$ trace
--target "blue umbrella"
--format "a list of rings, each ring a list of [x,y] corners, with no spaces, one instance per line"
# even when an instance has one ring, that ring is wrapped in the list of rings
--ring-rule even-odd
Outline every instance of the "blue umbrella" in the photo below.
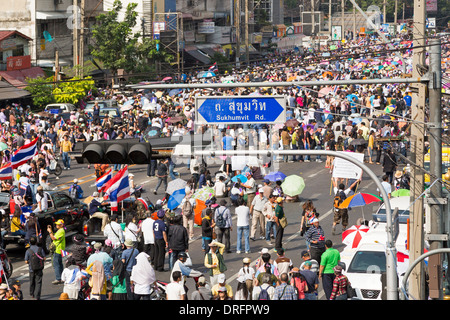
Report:
[[[131,105],[135,102],[133,101],[135,100],[131,99],[126,101],[123,103],[123,106]]]
[[[214,77],[217,75],[213,72],[209,71],[205,71],[200,73],[199,73],[198,77],[201,78],[207,78]]]
[[[172,210],[176,208],[180,205],[186,194],[184,189],[185,188],[174,191],[172,194],[169,198],[167,205],[168,209]]]
[[[278,171],[274,172],[272,172],[265,176],[264,179],[266,179],[270,181],[281,181],[285,179],[286,177],[287,176],[283,173]]]
[[[172,97],[175,95],[179,94],[181,91],[181,89],[173,89],[169,91],[169,96]]]
[[[247,178],[245,175],[240,174],[235,176],[231,179],[231,181],[236,182],[237,182],[237,179],[241,179],[239,180],[243,183],[247,182],[248,179]]]

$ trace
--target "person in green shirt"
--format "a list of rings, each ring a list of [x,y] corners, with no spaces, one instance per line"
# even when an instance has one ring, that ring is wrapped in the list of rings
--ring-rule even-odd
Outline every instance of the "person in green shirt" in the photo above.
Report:
[[[66,249],[65,235],[64,222],[61,218],[55,222],[56,229],[58,230],[54,234],[52,228],[49,224],[47,227],[47,230],[52,241],[53,247],[54,245],[54,250],[52,260],[56,279],[51,283],[56,284],[62,284],[61,276],[64,268],[62,261],[62,256],[61,252]]]
[[[333,244],[331,240],[325,240],[325,252],[321,256],[320,266],[319,273],[319,277],[322,281],[323,290],[328,301],[329,300],[332,292],[333,287],[333,283],[335,275],[333,268],[340,262],[340,254],[337,249],[333,248]]]
[[[127,290],[125,272],[126,268],[122,260],[118,259],[113,261],[113,268],[111,281],[112,289],[112,295],[111,300],[127,300]]]

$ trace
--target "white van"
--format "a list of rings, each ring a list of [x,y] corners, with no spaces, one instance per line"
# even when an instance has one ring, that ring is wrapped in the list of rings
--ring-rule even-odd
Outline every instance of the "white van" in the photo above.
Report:
[[[386,272],[386,246],[387,240],[386,223],[371,221],[370,230],[363,236],[357,248],[352,248],[348,246],[341,252],[341,264],[344,269],[343,273],[347,276],[357,296],[353,299],[366,300],[381,300],[382,294],[382,283],[381,278],[382,274]],[[399,224],[399,235],[396,242],[397,258],[397,272],[400,281],[408,266],[409,254],[406,249],[407,231],[407,224]]]
[[[68,113],[72,111],[76,111],[76,106],[72,104],[68,103],[53,103],[55,104],[50,104],[45,107],[45,111],[50,113],[55,114]]]

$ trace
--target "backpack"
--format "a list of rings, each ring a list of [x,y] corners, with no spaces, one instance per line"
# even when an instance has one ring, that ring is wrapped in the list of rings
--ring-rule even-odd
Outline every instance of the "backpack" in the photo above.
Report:
[[[258,298],[258,300],[270,300],[270,296],[269,295],[267,289],[264,289],[260,286],[261,291],[260,292]]]
[[[83,198],[83,191],[79,185],[77,185],[73,184],[69,191],[70,196],[74,199],[79,199]]]
[[[346,199],[346,196],[344,192],[342,191],[338,191],[335,196],[334,198],[333,205],[336,208],[338,208],[341,203]]]
[[[189,200],[186,200],[182,208],[182,212],[185,217],[189,219],[192,215],[193,211],[192,205]]]
[[[30,250],[30,259],[29,261],[30,267],[33,272],[43,270],[44,268],[44,258],[42,257],[37,253],[30,249],[27,250]],[[41,251],[42,254],[42,249],[40,248],[39,247],[38,252]]]
[[[219,228],[225,228],[226,224],[225,218],[223,216],[223,212],[221,213],[220,214],[218,210],[217,211],[218,213],[217,218],[215,222],[216,222],[216,226]]]

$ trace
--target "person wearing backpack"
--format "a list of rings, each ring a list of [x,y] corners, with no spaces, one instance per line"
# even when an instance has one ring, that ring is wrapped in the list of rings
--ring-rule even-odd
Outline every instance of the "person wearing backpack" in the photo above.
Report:
[[[30,239],[30,246],[27,250],[25,254],[25,263],[29,264],[30,296],[36,300],[40,300],[42,287],[43,272],[45,260],[45,253],[42,248],[37,246],[37,238],[33,236]]]
[[[78,179],[74,179],[73,182],[72,186],[69,189],[69,195],[70,195],[72,199],[79,199],[83,198],[83,193],[84,193],[80,185],[78,185]]]
[[[262,284],[253,288],[252,296],[252,300],[273,300],[273,299],[275,292],[275,288],[270,284],[272,280],[271,279],[271,275],[269,274],[264,274],[261,279],[262,283]]]
[[[182,206],[183,223],[184,229],[185,227],[187,231],[188,229],[189,236],[189,240],[193,240],[194,238],[194,207],[195,201],[194,199],[190,199],[190,196],[186,196],[184,199]]]
[[[301,274],[299,269],[297,268],[293,268],[290,272],[291,276],[290,283],[294,288],[295,291],[298,297],[298,300],[305,300],[305,294],[308,290],[308,286],[305,277]]]
[[[214,217],[215,224],[217,237],[217,241],[225,244],[225,252],[231,253],[230,231],[232,231],[232,217],[229,209],[227,206],[227,202],[224,198],[220,202],[220,206],[215,210]],[[224,241],[221,240],[225,237]]]
[[[334,215],[332,227],[332,233],[334,234],[336,229],[336,225],[342,220],[342,232],[346,229],[348,225],[348,208],[338,208],[347,197],[350,193],[355,185],[361,181],[360,179],[354,181],[352,185],[349,188],[345,189],[345,185],[343,183],[339,184],[339,187],[336,191],[336,187],[334,190],[335,192],[335,196],[333,200]]]

